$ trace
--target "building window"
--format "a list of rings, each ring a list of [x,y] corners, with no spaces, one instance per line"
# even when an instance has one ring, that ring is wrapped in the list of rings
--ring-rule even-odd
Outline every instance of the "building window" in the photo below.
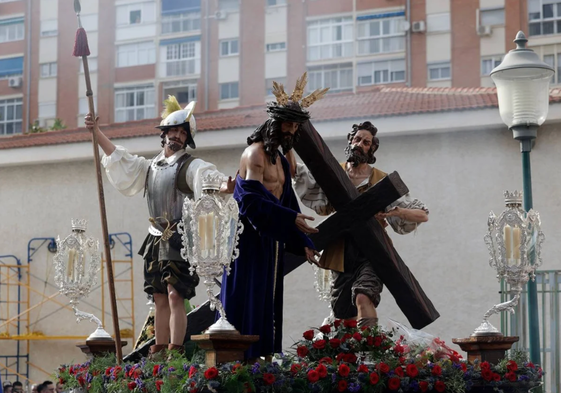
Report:
[[[0,135],[5,135],[20,134],[22,131],[22,101],[21,97],[16,99],[0,100]]]
[[[116,9],[117,14],[116,21],[118,26],[136,25],[141,24],[154,23],[156,19],[155,12],[155,2],[144,2],[142,3],[130,4],[117,6]]]
[[[143,42],[139,43],[122,45],[117,46],[117,67],[127,67],[148,64],[155,64],[155,44],[152,42]]]
[[[538,35],[561,34],[561,2],[553,2],[549,0],[528,0],[529,26],[529,35],[532,36]]]
[[[449,11],[445,13],[431,14],[427,15],[427,32],[432,33],[448,32],[451,28],[450,15]]]
[[[235,99],[239,98],[239,83],[237,82],[234,82],[230,83],[224,83],[220,84],[220,99],[222,100],[231,99]]]
[[[281,42],[277,43],[274,43],[266,44],[266,52],[273,52],[282,51],[286,50],[286,42]]]
[[[21,76],[23,73],[23,62],[24,58],[23,57],[14,57],[10,58],[0,59],[0,79],[6,79],[15,76]]]
[[[237,55],[239,54],[239,43],[238,39],[232,39],[230,40],[222,40],[220,43],[220,55],[221,57]]]
[[[22,40],[24,39],[24,18],[15,18],[13,19],[6,19],[0,20],[0,43],[7,42]]]
[[[41,31],[40,33],[42,37],[55,36],[58,34],[58,21],[55,19],[51,20],[47,20],[41,21],[40,25]]]
[[[561,83],[561,75],[558,74],[561,70],[561,54],[549,54],[543,56],[543,61],[547,64],[551,66],[557,72],[552,76],[551,83],[552,84]]]
[[[481,63],[481,75],[484,76],[489,76],[492,70],[500,64],[502,60],[502,56],[498,55],[499,56],[495,56],[482,58]]]
[[[405,82],[405,59],[400,59],[398,60],[380,61],[361,63],[357,64],[358,82],[358,86],[365,86],[369,85],[399,82]]]
[[[115,122],[123,122],[146,119],[155,117],[155,91],[153,86],[140,86],[138,87],[130,87],[118,89],[115,90]]]
[[[330,87],[330,92],[350,90],[353,88],[353,69],[351,63],[344,63],[346,64],[331,65],[327,66],[313,67],[308,68],[308,86],[307,84],[308,91],[313,91],[320,88]]]
[[[267,2],[267,6],[272,7],[270,6],[284,5],[286,4],[286,0],[266,0]]]
[[[239,0],[218,0],[218,6],[219,10],[224,11],[238,11],[239,9]]]
[[[162,15],[162,34],[170,34],[174,33],[196,31],[200,30],[201,15],[200,12],[187,12],[189,13],[170,14],[166,15]]]
[[[40,65],[40,72],[41,78],[57,77],[57,64],[56,62],[52,62],[50,63],[45,63]]]
[[[163,96],[166,97],[169,95],[175,96],[180,104],[186,104],[197,99],[197,80],[182,80],[184,81],[163,82]]]
[[[270,78],[266,79],[266,89],[265,94],[267,97],[273,95],[273,81],[277,82],[279,84],[283,84],[281,85],[286,86],[287,81],[287,77],[278,77],[276,78]]]
[[[97,72],[98,70],[98,61],[97,57],[88,57],[88,67],[90,72]],[[80,73],[83,74],[84,72],[83,62],[81,58],[79,59],[80,69]]]
[[[308,61],[346,57],[353,56],[353,21],[351,17],[341,17],[337,18],[324,19],[308,22],[307,32],[308,36]]]
[[[486,9],[488,10],[482,9],[480,11],[480,26],[491,26],[504,25],[505,21],[505,12],[504,8],[500,8],[496,9]]]
[[[39,118],[44,119],[51,119],[56,117],[56,101],[52,101],[54,102],[47,102],[39,103],[38,108],[38,114]]]
[[[451,71],[450,62],[445,62],[439,63],[428,64],[427,69],[428,67],[428,79],[431,81],[443,80],[447,80],[451,78]]]
[[[198,66],[200,55],[197,47],[201,42],[184,42],[165,46],[166,54],[165,66],[166,68],[166,76],[177,76],[195,74],[199,72]]]
[[[358,47],[358,55],[362,55],[394,52],[403,51],[405,47],[405,34],[402,28],[404,21],[404,17],[395,17],[391,18],[377,19],[360,21],[357,23],[358,35],[357,33]]]

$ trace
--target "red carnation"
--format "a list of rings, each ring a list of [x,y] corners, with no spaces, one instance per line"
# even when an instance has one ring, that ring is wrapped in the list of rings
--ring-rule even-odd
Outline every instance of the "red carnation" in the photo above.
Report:
[[[319,375],[317,371],[315,370],[312,370],[308,371],[307,377],[310,382],[313,383],[317,382],[319,379]]]
[[[374,338],[372,336],[368,336],[366,339],[366,341],[367,345],[372,346],[374,342]]]
[[[344,353],[340,353],[336,356],[336,360],[339,362],[343,361],[343,360],[346,356],[346,354]]]
[[[312,330],[308,330],[303,333],[303,337],[307,340],[312,340],[314,336],[314,331]]]
[[[299,364],[292,364],[291,367],[291,372],[294,374],[298,373],[300,370],[301,372],[302,366]]]
[[[435,376],[440,376],[442,372],[441,366],[437,364],[435,364],[432,369],[431,373]]]
[[[218,371],[216,367],[211,367],[205,371],[204,375],[206,379],[212,379],[217,377],[218,375]]]
[[[402,367],[400,366],[399,366],[395,368],[394,371],[395,374],[400,377],[404,377],[404,371]]]
[[[153,375],[154,377],[158,375],[160,366],[158,365],[154,365],[153,370]]]
[[[370,372],[369,371],[368,367],[366,365],[362,364],[357,368],[357,372],[362,373],[360,372],[366,373]]]
[[[461,366],[462,370],[464,373],[467,372],[467,367],[466,363],[461,363]]]
[[[333,326],[334,324],[335,329],[338,329],[341,323],[341,320],[339,319],[337,319],[335,320]]]
[[[142,370],[140,369],[135,369],[133,372],[133,377],[136,379],[140,378],[142,374]]]
[[[113,375],[116,376],[122,371],[122,368],[119,366],[115,366],[113,370]]]
[[[317,367],[315,370],[316,370],[320,378],[324,378],[327,376],[328,372],[327,368],[322,364],[319,365]]]
[[[363,340],[362,339],[362,337],[361,333],[357,332],[355,332],[352,337],[356,340],[359,341]]]
[[[348,384],[346,380],[340,380],[338,383],[338,391],[340,392],[344,392],[347,388]]]
[[[421,390],[421,392],[425,392],[429,389],[428,388],[429,385],[427,381],[421,381],[419,384],[419,386]]]
[[[266,386],[267,385],[272,385],[275,381],[275,377],[273,374],[269,373],[264,373],[263,376],[263,380]]]
[[[507,369],[509,372],[513,372],[518,370],[518,366],[516,362],[512,360],[511,360],[507,362]]]
[[[517,380],[517,377],[515,373],[513,372],[507,372],[504,377],[509,380],[509,381],[514,382]]]
[[[528,362],[527,365],[528,368],[530,368],[534,369],[535,367],[535,366],[532,362]]]
[[[237,372],[238,369],[242,367],[241,363],[237,363],[233,366],[232,370],[234,373]]]
[[[332,348],[335,349],[339,347],[341,343],[341,340],[336,338],[334,338],[330,340],[329,343]]]
[[[370,382],[373,386],[374,385],[378,383],[380,378],[378,374],[375,372],[374,372],[370,374]]]
[[[388,365],[382,362],[378,366],[379,371],[384,374],[389,372],[390,368]]]
[[[413,364],[410,364],[406,366],[406,372],[409,377],[413,378],[417,376],[419,372],[417,366]]]
[[[440,381],[436,381],[435,386],[435,390],[440,393],[444,392],[446,388],[446,386],[444,382]]]
[[[317,340],[312,344],[313,348],[318,349],[324,349],[326,344],[326,340]]]
[[[348,365],[344,364],[340,364],[338,370],[339,374],[343,377],[347,377],[349,375],[350,369]]]
[[[193,376],[197,371],[196,367],[192,365],[189,370],[189,378],[192,378]]]
[[[499,381],[501,380],[501,376],[498,374],[497,373],[493,373],[493,380],[498,382]]]
[[[377,347],[381,346],[382,342],[382,338],[379,336],[375,337],[374,340],[373,344],[376,348]]]
[[[137,385],[136,382],[133,381],[128,383],[128,388],[129,390],[133,390],[135,389]]]
[[[357,326],[357,321],[355,320],[344,320],[344,326],[347,328],[356,328]]]
[[[157,391],[160,391],[161,390],[161,386],[162,386],[164,382],[161,380],[157,380],[155,383],[155,384]]]
[[[77,380],[80,386],[84,386],[86,381],[85,382],[85,378],[81,375],[77,378]]]
[[[111,367],[108,367],[105,371],[105,375],[108,376],[110,376],[111,372]]]
[[[319,328],[319,331],[325,334],[330,333],[331,331],[331,326],[329,325],[324,325]]]
[[[493,374],[491,370],[489,369],[483,369],[481,372],[482,378],[487,381],[489,381],[493,378]]]
[[[404,353],[404,349],[402,345],[396,344],[394,348],[394,351],[399,354]]]
[[[487,361],[483,361],[485,362],[482,362],[480,366],[481,370],[488,369],[490,369],[490,365]]]
[[[388,388],[391,390],[398,390],[400,386],[400,379],[397,377],[393,377],[388,380]]]
[[[343,342],[345,342],[352,337],[352,335],[348,333],[346,333],[346,335],[345,333],[341,339],[341,342],[345,343]]]
[[[319,360],[320,365],[321,364],[324,363],[331,364],[333,363],[333,359],[329,357],[324,357]]]
[[[307,347],[305,346],[299,346],[297,349],[297,353],[298,357],[302,358],[306,356],[307,355],[309,351]]]

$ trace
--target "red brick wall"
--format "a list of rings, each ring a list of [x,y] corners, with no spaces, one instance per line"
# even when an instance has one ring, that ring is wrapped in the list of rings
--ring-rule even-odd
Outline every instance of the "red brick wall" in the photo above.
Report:
[[[301,1],[288,1],[287,22],[287,85],[290,89],[295,85],[296,81],[306,70],[306,24],[307,8],[306,4]]]
[[[32,23],[31,30],[32,28],[31,37],[31,74],[30,87],[29,108],[25,108],[25,98],[24,101],[24,109],[23,113],[24,119],[27,119],[27,110],[29,110],[29,123],[27,126],[25,131],[29,130],[29,125],[33,124],[34,120],[38,117],[38,85],[40,76],[39,57],[40,25],[40,2],[32,2],[31,17]],[[24,76],[24,84],[25,82],[25,74]]]
[[[505,0],[505,46],[506,52],[516,47],[513,42],[519,30],[523,30],[527,37],[529,33],[528,28],[528,19],[527,4],[526,0]]]
[[[140,80],[144,80],[153,79],[156,71],[156,64],[148,64],[146,65],[142,65],[136,66],[115,68],[115,83],[123,83],[136,81]]]
[[[374,9],[379,8],[385,8],[401,6],[405,6],[406,0],[356,0],[356,7],[357,11]],[[412,0],[411,2],[412,4],[417,2],[417,0]]]
[[[411,87],[425,87],[427,82],[427,46],[426,33],[411,33],[410,46],[411,44]],[[426,21],[426,0],[418,0],[416,1],[411,1],[411,23],[418,21]]]
[[[219,52],[218,35],[218,20],[211,18],[207,19],[209,25],[209,64],[207,65],[203,64],[201,79],[199,86],[204,87],[204,72],[209,72],[208,81],[209,85],[208,90],[209,97],[208,101],[209,105],[208,110],[216,110],[218,107],[219,94],[218,79],[218,56]],[[211,16],[217,11],[216,2],[211,1],[209,5],[209,12]],[[203,44],[202,52],[204,61],[204,51],[206,47],[204,41],[206,38],[206,32],[204,29],[202,33],[203,39]],[[205,110],[202,104],[200,107],[201,111]],[[204,1],[201,4],[204,9],[205,6]]]
[[[240,3],[240,75],[239,79],[240,105],[249,105],[263,102],[265,92],[265,1],[261,0],[245,0]]]
[[[332,14],[352,12],[352,0],[318,0],[314,1],[308,2],[308,15],[311,16],[329,15]]]
[[[114,119],[114,94],[115,72],[115,22],[115,9],[113,0],[99,0],[99,14],[98,51],[98,81],[97,92],[94,90],[94,96],[97,96],[97,112],[100,118],[100,123],[104,124],[113,123]]]
[[[480,38],[477,34],[476,29],[476,11],[479,7],[479,1],[472,0],[468,1],[464,0],[450,0],[451,12],[451,46],[452,54],[451,58],[452,76],[452,87],[476,87],[480,86]]]

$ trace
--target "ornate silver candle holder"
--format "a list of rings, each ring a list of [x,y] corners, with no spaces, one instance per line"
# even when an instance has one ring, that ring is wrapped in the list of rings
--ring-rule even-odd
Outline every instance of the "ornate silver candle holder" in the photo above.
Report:
[[[531,279],[535,281],[535,270],[542,264],[541,253],[541,246],[545,238],[540,229],[540,214],[532,209],[526,213],[522,208],[522,193],[517,191],[512,192],[504,191],[506,209],[497,217],[491,211],[488,221],[488,232],[484,239],[490,255],[489,263],[497,272],[498,280],[504,279],[510,285],[510,292],[514,295],[511,300],[496,305],[487,311],[480,326],[474,332],[472,336],[502,335],[488,320],[491,315],[506,311],[513,313],[518,302],[524,285]]]
[[[237,247],[239,236],[243,230],[243,226],[239,218],[239,211],[237,203],[232,197],[226,199],[219,195],[219,190],[222,180],[222,176],[208,176],[203,179],[203,195],[196,201],[186,198],[183,207],[183,217],[177,228],[182,235],[183,248],[180,255],[190,262],[191,275],[195,272],[203,279],[212,310],[218,309],[220,316],[219,320],[207,329],[206,333],[228,332],[240,334],[227,320],[225,311],[221,302],[213,293],[216,278],[221,278],[225,270],[229,275],[231,261],[237,258],[239,253]]]
[[[313,268],[314,268],[315,280],[314,286],[317,291],[319,295],[320,300],[327,302],[330,311],[330,315],[323,320],[322,326],[332,324],[335,320],[334,314],[330,304],[331,298],[332,275],[330,270],[320,268],[314,265]]]
[[[95,315],[78,310],[77,306],[82,298],[87,297],[97,282],[97,275],[100,269],[100,260],[99,241],[91,237],[86,237],[85,233],[87,226],[87,220],[82,220],[72,219],[72,233],[63,240],[57,237],[57,251],[53,259],[55,268],[55,283],[59,287],[59,291],[70,299],[70,304],[75,313],[78,323],[82,320],[87,319],[97,324],[97,328],[87,339],[87,341],[92,340],[107,339],[112,340],[111,336],[104,330],[102,323]]]

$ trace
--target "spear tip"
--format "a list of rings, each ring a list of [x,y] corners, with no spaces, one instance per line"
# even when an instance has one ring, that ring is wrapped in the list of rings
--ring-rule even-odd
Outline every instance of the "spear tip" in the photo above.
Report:
[[[80,1],[78,0],[74,0],[74,9],[76,14],[79,14],[81,12],[81,8]]]

